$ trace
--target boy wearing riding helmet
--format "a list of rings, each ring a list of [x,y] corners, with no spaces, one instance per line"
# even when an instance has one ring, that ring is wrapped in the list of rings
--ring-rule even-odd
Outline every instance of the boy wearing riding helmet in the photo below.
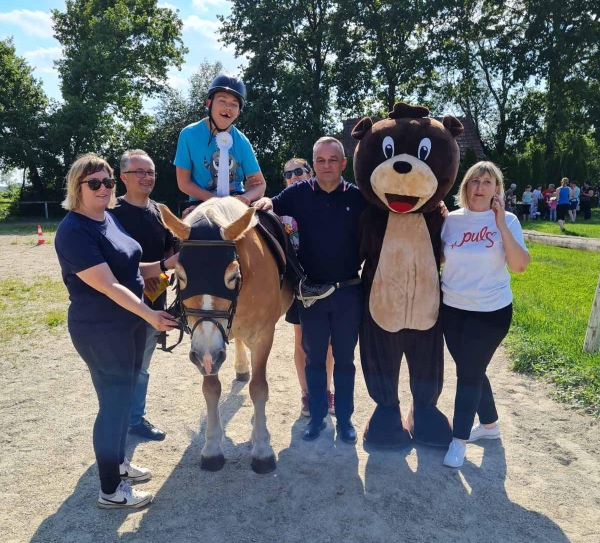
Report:
[[[207,102],[208,116],[200,121],[186,126],[180,134],[174,162],[179,189],[190,197],[190,201],[199,203],[217,195],[217,177],[219,166],[220,150],[217,144],[217,135],[224,132],[231,135],[229,153],[229,193],[242,201],[247,205],[263,196],[266,188],[266,183],[249,140],[232,125],[243,110],[246,100],[246,89],[242,80],[235,76],[220,74],[212,82],[209,88]]]

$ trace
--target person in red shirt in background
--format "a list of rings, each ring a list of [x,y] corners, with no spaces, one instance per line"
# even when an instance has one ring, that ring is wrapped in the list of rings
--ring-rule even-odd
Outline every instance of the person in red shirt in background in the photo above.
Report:
[[[550,216],[550,198],[555,194],[556,190],[554,184],[549,184],[547,189],[542,192],[542,196],[545,203],[544,210],[544,219],[549,220]]]

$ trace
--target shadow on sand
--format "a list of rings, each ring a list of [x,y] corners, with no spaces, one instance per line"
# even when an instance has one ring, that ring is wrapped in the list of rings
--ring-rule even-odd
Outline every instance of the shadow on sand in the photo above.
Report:
[[[205,420],[201,420],[199,431],[156,495],[154,503],[143,513],[99,510],[93,505],[97,495],[97,472],[94,465],[81,477],[73,493],[56,512],[42,523],[31,541],[36,543],[61,542],[140,542],[181,543],[185,542],[226,543],[408,542],[534,543],[538,542],[569,543],[562,531],[546,517],[511,502],[505,490],[506,462],[501,441],[484,443],[482,464],[478,466],[466,461],[462,469],[455,470],[442,467],[443,450],[419,446],[401,451],[364,451],[360,442],[356,447],[337,440],[331,420],[319,440],[307,444],[300,437],[307,419],[299,419],[292,426],[289,446],[278,453],[278,469],[269,475],[257,475],[250,468],[250,442],[235,444],[227,438],[225,442],[226,465],[220,472],[212,473],[200,471],[200,451],[203,445]],[[225,428],[242,404],[242,384],[234,382],[231,392],[222,404],[221,413]]]

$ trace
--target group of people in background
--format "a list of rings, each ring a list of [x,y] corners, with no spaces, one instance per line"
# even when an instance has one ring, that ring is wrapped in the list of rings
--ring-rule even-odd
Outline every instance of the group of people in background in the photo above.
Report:
[[[505,193],[505,202],[506,208],[516,214],[523,221],[541,218],[553,222],[557,222],[562,232],[566,231],[564,225],[568,217],[568,222],[575,223],[578,212],[582,212],[584,220],[590,220],[592,205],[596,197],[596,203],[600,208],[600,187],[595,191],[587,181],[580,187],[576,181],[563,177],[558,188],[553,184],[549,184],[547,189],[542,190],[542,185],[538,185],[533,191],[531,185],[526,186],[520,201],[517,201],[516,191],[518,187],[513,183]]]
[[[74,346],[89,369],[100,407],[94,426],[93,441],[100,479],[99,508],[137,508],[152,502],[152,495],[130,485],[151,478],[150,470],[133,464],[124,456],[127,432],[158,441],[167,434],[145,418],[145,400],[149,376],[148,368],[159,332],[172,330],[177,322],[165,310],[164,273],[176,266],[178,243],[164,226],[154,201],[149,198],[156,181],[154,163],[143,150],[126,151],[120,161],[120,177],[127,192],[117,200],[114,173],[108,162],[93,154],[82,155],[69,169],[64,206],[69,212],[57,230],[55,245],[64,281],[70,295],[68,326]],[[313,146],[313,167],[303,158],[292,158],[283,165],[284,190],[272,199],[264,197],[266,183],[248,139],[232,125],[244,107],[247,91],[239,78],[222,74],[209,87],[206,118],[182,130],[174,162],[179,187],[195,204],[216,196],[220,152],[214,140],[224,131],[232,137],[229,152],[230,193],[247,205],[279,214],[287,230],[299,264],[297,298],[285,318],[295,329],[294,360],[300,388],[300,413],[310,418],[301,436],[307,441],[316,440],[326,426],[327,412],[335,414],[338,437],[346,443],[356,443],[357,435],[353,425],[355,372],[354,355],[365,305],[357,243],[358,221],[367,204],[357,187],[341,177],[347,163],[342,143],[332,137],[319,138]],[[515,184],[504,194],[502,172],[491,162],[481,162],[470,168],[461,184],[457,201],[460,210],[448,214],[442,233],[444,268],[441,278],[443,297],[441,314],[447,345],[456,363],[458,380],[454,416],[454,438],[443,461],[448,467],[462,466],[468,441],[500,438],[492,390],[486,371],[493,354],[508,331],[513,314],[509,270],[522,273],[530,260],[517,216],[505,209],[516,205]],[[485,228],[492,243],[458,243],[465,233]]]

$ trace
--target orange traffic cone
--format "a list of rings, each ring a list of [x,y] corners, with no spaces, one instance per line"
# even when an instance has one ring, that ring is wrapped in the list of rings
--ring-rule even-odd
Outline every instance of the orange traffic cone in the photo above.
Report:
[[[41,227],[42,226],[38,224],[37,229],[37,237],[38,235],[37,244],[38,246],[46,243],[43,232]]]

